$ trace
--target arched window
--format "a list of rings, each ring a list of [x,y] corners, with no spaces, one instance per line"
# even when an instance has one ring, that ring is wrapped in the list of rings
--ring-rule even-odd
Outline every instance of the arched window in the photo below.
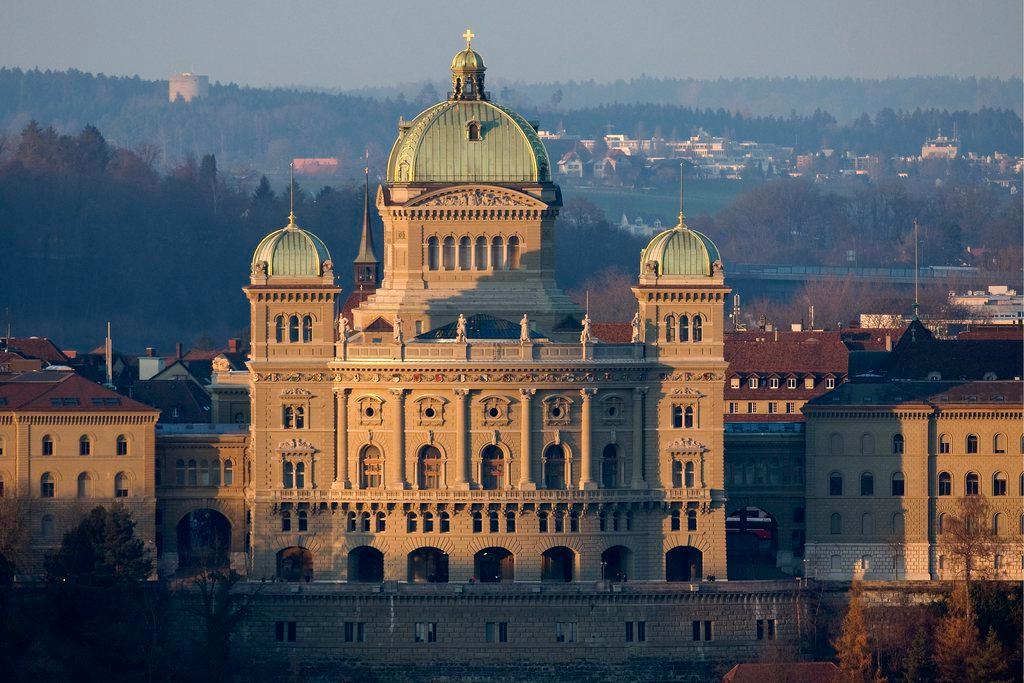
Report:
[[[892,437],[892,450],[893,454],[900,455],[904,453],[905,442],[902,434],[897,434]]]
[[[688,461],[685,465],[685,486],[688,488],[693,488],[695,485],[695,466],[692,461]]]
[[[491,241],[491,269],[496,271],[504,269],[504,244],[502,236],[494,236]]]
[[[489,523],[489,533],[498,533],[500,530],[500,525],[499,514],[497,510],[491,510],[488,515]]]
[[[45,456],[49,456],[53,455],[54,451],[54,442],[51,436],[45,434],[42,439],[41,446],[41,455]]]
[[[289,342],[294,343],[299,342],[300,336],[299,316],[293,315],[289,317]]]
[[[425,446],[420,451],[418,455],[418,479],[421,489],[432,490],[439,489],[441,484],[441,473],[442,457],[440,452],[435,446]]]
[[[482,488],[486,490],[498,490],[504,488],[505,472],[504,454],[499,447],[492,444],[485,447],[482,453],[481,462],[481,480]]]
[[[869,471],[861,474],[860,485],[860,496],[873,496],[874,492],[873,475]]]
[[[969,434],[966,438],[966,443],[965,445],[967,454],[978,454],[978,437],[973,434]]]
[[[674,509],[671,514],[670,521],[670,531],[681,531],[681,515],[680,510]]]
[[[294,464],[290,462],[285,462],[283,465],[283,479],[282,484],[283,488],[288,489],[294,488]]]
[[[703,330],[702,329],[703,323],[701,315],[694,315],[692,323],[692,341],[696,343],[702,341]]]
[[[364,533],[369,533],[371,530],[371,516],[369,511],[365,511],[361,513],[359,520],[360,524],[360,530]]]
[[[196,459],[189,459],[187,469],[188,477],[188,486],[198,486],[198,467]]]
[[[843,481],[842,476],[839,472],[834,472],[829,475],[829,496],[839,496],[843,495]]]
[[[1004,472],[997,472],[993,475],[992,490],[992,496],[1007,496],[1007,478]]]
[[[689,508],[686,513],[687,519],[687,531],[697,531],[698,518],[697,515],[697,510],[693,508]]]
[[[835,455],[843,454],[844,450],[844,443],[842,435],[837,433],[831,433],[829,440],[829,450],[830,454]]]
[[[430,236],[427,241],[427,260],[428,270],[435,271],[439,270],[440,264],[440,247],[438,238],[435,236]]]
[[[439,513],[439,533],[450,533],[450,516],[448,512],[443,511]]]
[[[874,455],[875,443],[874,436],[868,432],[861,435],[861,455]]]
[[[282,510],[280,515],[281,517],[281,532],[290,532],[292,527],[291,520],[291,512],[288,510]]]
[[[993,436],[993,452],[996,454],[1005,454],[1007,451],[1007,444],[1006,435],[998,433]]]
[[[979,477],[977,473],[971,472],[965,476],[965,495],[970,496],[976,496],[980,494],[980,490]]]
[[[410,512],[407,516],[407,533],[413,533],[417,532],[418,528],[418,517],[416,513]]]
[[[53,475],[47,471],[40,477],[40,497],[45,498],[55,498],[55,481]]]
[[[128,442],[127,438],[123,435],[118,435],[116,442],[116,448],[115,452],[117,456],[128,456]]]
[[[209,460],[203,459],[199,461],[199,486],[209,486],[211,482],[210,475]]]
[[[300,489],[306,488],[304,485],[305,481],[305,463],[300,462],[295,464],[295,488]]]
[[[692,428],[695,426],[694,423],[695,412],[693,406],[686,406],[684,413],[684,417],[683,428]]]
[[[940,454],[949,454],[951,451],[951,442],[949,436],[946,434],[940,434],[938,443],[939,449],[938,449]]]
[[[672,418],[672,427],[677,429],[683,427],[683,410],[682,406],[674,405],[671,410]]]
[[[936,533],[941,534],[944,532],[945,528],[946,513],[939,513],[936,519]]]
[[[873,517],[870,512],[862,514],[861,525],[861,535],[871,535],[874,533],[873,528]]]
[[[479,511],[474,511],[471,516],[472,524],[472,533],[482,533],[482,513]]]
[[[233,464],[232,460],[228,459],[224,461],[223,470],[223,482],[225,486],[233,486]]]
[[[842,533],[842,519],[840,513],[832,513],[830,517],[830,534],[837,535]]]
[[[382,484],[382,473],[383,463],[380,450],[376,446],[368,445],[360,452],[359,462],[360,479],[361,489],[380,488]]]
[[[90,437],[86,435],[80,436],[79,445],[79,456],[87,456],[91,455],[92,449],[91,447],[92,445]]]
[[[561,445],[557,443],[553,443],[544,450],[544,488],[565,488],[565,451]]]
[[[175,466],[175,484],[181,486],[185,485],[185,461],[182,459],[177,459]]]
[[[313,325],[312,316],[307,315],[302,318],[302,341],[305,343],[311,342],[313,338]]]
[[[444,270],[449,271],[455,270],[456,263],[455,262],[456,257],[454,237],[448,236],[444,238],[442,245],[442,266]]]
[[[467,139],[470,141],[481,141],[480,128],[480,124],[475,121],[470,121],[467,125]]]
[[[54,517],[48,514],[43,516],[41,520],[40,531],[41,537],[45,539],[50,539],[53,535]]]
[[[519,238],[514,235],[509,237],[507,244],[507,256],[506,260],[507,268],[511,270],[518,269],[520,266],[520,245]]]
[[[617,488],[618,484],[618,468],[619,464],[618,453],[618,447],[614,444],[607,444],[602,451],[601,468],[601,483],[603,488],[612,489]]]
[[[893,473],[891,480],[891,496],[901,496],[905,495],[905,481],[903,473],[899,471]]]
[[[674,316],[670,315],[665,318],[665,342],[674,342],[676,334],[676,320]]]
[[[681,342],[687,342],[690,337],[690,332],[689,328],[690,322],[688,316],[684,315],[679,316],[678,329],[678,340]]]
[[[285,319],[283,315],[278,315],[275,319],[275,338],[276,342],[280,343],[285,341]]]
[[[903,512],[895,512],[892,517],[892,525],[891,530],[893,534],[902,535],[905,530],[905,518]]]
[[[681,461],[673,460],[671,465],[672,469],[672,484],[673,488],[682,488],[683,484],[683,465]]]
[[[548,513],[545,511],[541,511],[537,513],[538,523],[538,529],[539,533],[546,533],[549,531],[548,518]]]
[[[377,513],[376,517],[375,530],[378,534],[386,531],[386,514],[382,511]],[[442,515],[446,515],[448,513],[442,513]]]
[[[1002,514],[997,512],[993,514],[991,526],[991,534],[995,536],[1000,534],[1002,531]]]
[[[952,480],[951,475],[947,472],[941,472],[938,476],[938,496],[948,496],[952,495]]]
[[[434,529],[434,518],[432,512],[427,511],[423,513],[422,525],[423,533],[433,533]]]
[[[471,269],[472,265],[472,246],[470,238],[468,236],[464,236],[459,239],[458,256],[458,265],[460,270],[467,271]]]
[[[505,529],[506,533],[515,533],[516,529],[516,520],[515,511],[510,510],[505,513],[505,523],[506,521]]]
[[[115,475],[114,482],[114,494],[116,498],[125,498],[129,496],[129,477],[124,472],[120,472]]]
[[[91,484],[90,475],[87,473],[83,472],[78,475],[77,482],[77,498],[88,498],[91,494]]]
[[[357,532],[357,516],[355,512],[350,511],[347,516],[347,523],[346,528],[348,532]]]
[[[488,261],[487,239],[483,236],[476,237],[475,246],[475,250],[474,257],[476,269],[482,271],[487,269]]]
[[[298,532],[304,532],[308,531],[308,514],[306,510],[299,510],[297,514],[298,526]]]

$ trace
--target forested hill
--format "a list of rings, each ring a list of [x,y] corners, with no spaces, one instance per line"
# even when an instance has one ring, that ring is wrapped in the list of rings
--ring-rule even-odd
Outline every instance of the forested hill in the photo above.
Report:
[[[400,93],[391,99],[282,89],[261,89],[213,84],[208,97],[191,103],[168,103],[166,82],[88,74],[83,72],[0,69],[0,132],[15,134],[32,120],[65,132],[77,132],[87,125],[96,125],[110,141],[127,148],[142,148],[165,170],[191,155],[215,154],[222,168],[238,174],[252,168],[262,172],[280,172],[294,156],[340,157],[344,168],[358,173],[364,151],[369,151],[371,165],[379,168],[385,161],[400,115],[409,118],[442,96],[428,88],[410,99]],[[845,124],[826,111],[759,116],[739,100],[716,108],[698,108],[665,103],[639,104],[612,103],[573,109],[565,98],[523,99],[516,88],[499,89],[495,98],[513,104],[522,99],[521,111],[550,130],[560,126],[584,136],[601,135],[609,124],[618,131],[636,135],[686,136],[701,128],[712,134],[792,146],[801,152],[828,148],[886,155],[915,153],[923,140],[942,130],[948,132],[957,127],[964,151],[987,155],[996,150],[1017,155],[1024,153],[1020,116],[1011,109],[979,106],[1004,102],[1000,87],[1019,90],[1019,82],[970,81],[975,84],[975,105],[952,111],[941,109],[868,109]],[[808,81],[753,79],[746,92],[775,90],[774,99],[792,99],[792,110],[806,111],[800,93],[810,87]],[[880,96],[865,99],[865,108],[887,100]],[[821,81],[833,92],[845,81]],[[969,80],[945,79],[963,89]],[[866,87],[862,81],[850,81],[850,88]],[[927,78],[929,93],[938,86]],[[959,95],[950,102],[967,102]]]

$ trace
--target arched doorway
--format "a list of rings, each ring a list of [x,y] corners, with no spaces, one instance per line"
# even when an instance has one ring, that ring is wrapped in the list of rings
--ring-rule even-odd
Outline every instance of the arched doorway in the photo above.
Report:
[[[559,444],[551,444],[545,450],[543,454],[543,465],[544,487],[547,489],[566,489],[566,461],[565,452],[563,446]]]
[[[227,567],[229,563],[229,554],[231,543],[231,524],[225,516],[216,510],[204,508],[187,513],[177,524],[178,571],[193,571],[201,569]]]
[[[350,551],[348,558],[348,582],[377,583],[383,582],[384,568],[384,555],[378,550],[368,546],[361,546]]]
[[[632,572],[632,552],[624,546],[614,546],[605,550],[601,555],[602,577],[605,580],[616,582],[626,581]]]
[[[448,576],[449,555],[436,547],[423,547],[412,551],[408,556],[408,582],[413,583],[448,583]]]
[[[474,559],[476,578],[483,583],[493,583],[514,581],[514,557],[511,552],[506,549],[498,547],[489,547],[476,553]]]
[[[281,550],[277,554],[277,577],[285,581],[293,582],[304,581],[309,582],[313,575],[313,555],[308,549],[297,546],[293,546]]]
[[[733,579],[748,580],[783,578],[785,575],[777,567],[778,535],[778,525],[773,515],[757,507],[749,506],[734,511],[727,515],[726,522],[727,557],[729,577]]]
[[[687,581],[699,581],[703,580],[702,552],[691,546],[678,546],[668,551],[665,556],[666,576],[666,581],[674,582]]]
[[[417,479],[421,489],[430,490],[435,490],[441,488],[441,475],[442,455],[438,448],[428,445],[423,447],[420,451],[417,458]]]
[[[557,547],[546,550],[542,555],[542,581],[572,582],[574,573],[575,554],[571,549],[564,547]]]

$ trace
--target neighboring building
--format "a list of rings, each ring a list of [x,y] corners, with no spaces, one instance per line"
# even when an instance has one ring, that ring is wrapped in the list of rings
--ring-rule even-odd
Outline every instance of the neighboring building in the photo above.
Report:
[[[24,499],[33,564],[38,568],[43,555],[56,549],[64,533],[76,524],[94,506],[121,502],[128,507],[137,523],[136,534],[150,545],[154,544],[155,494],[153,479],[157,410],[122,396],[67,369],[39,371],[0,376],[0,495]]]
[[[646,223],[642,217],[638,216],[631,222],[624,213],[618,225],[619,229],[632,235],[649,239],[664,229],[660,219],[655,219],[652,224]]]
[[[195,74],[188,72],[184,72],[170,76],[168,96],[170,102],[174,102],[180,99],[185,102],[190,102],[196,99],[208,97],[209,87],[209,76]]]
[[[963,294],[951,293],[949,300],[952,305],[960,306],[966,309],[976,318],[986,320],[996,324],[1024,324],[1024,295],[1004,285],[990,285],[985,290],[969,291]]]
[[[308,176],[334,176],[338,175],[340,168],[340,162],[338,158],[295,158],[292,162],[295,175]]]
[[[957,159],[959,152],[959,140],[955,135],[951,138],[943,135],[941,133],[934,138],[926,140],[922,146],[920,155],[921,159],[943,159],[948,160]]]
[[[1000,534],[1019,535],[1024,478],[1021,467],[1024,444],[1022,433],[1022,355],[1024,347],[1020,340],[965,339],[939,340],[915,319],[879,367],[804,405],[807,422],[807,572],[813,578],[848,580],[854,576],[881,580],[950,578],[952,574],[937,538],[944,514],[954,512],[958,496],[985,494],[999,516],[995,522]],[[1021,579],[1022,561],[1017,552],[1013,557],[979,558],[979,564],[996,563],[1000,577]]]

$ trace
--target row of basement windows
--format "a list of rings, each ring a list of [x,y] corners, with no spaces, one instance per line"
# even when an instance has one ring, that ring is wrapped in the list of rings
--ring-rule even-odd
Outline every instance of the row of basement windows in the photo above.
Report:
[[[78,441],[78,455],[83,456],[95,455],[95,446],[93,438],[87,435],[82,435]],[[41,440],[41,445],[40,454],[43,456],[53,456],[56,452],[56,440],[50,435],[44,435]],[[115,442],[115,455],[120,456],[125,456],[129,455],[129,439],[124,435],[117,435]],[[4,440],[0,438],[0,457],[6,453]]]
[[[1008,478],[1004,472],[996,472],[992,477],[991,496],[1008,496]],[[981,495],[980,476],[974,472],[969,472],[965,475],[964,484],[964,495],[972,496]],[[937,496],[953,496],[952,476],[947,472],[940,472],[937,478]],[[838,472],[832,472],[829,476],[829,496],[843,496],[843,475]],[[872,473],[866,472],[861,474],[860,481],[860,496],[874,496],[874,477]],[[905,480],[902,472],[894,472],[891,477],[891,496],[905,496]],[[1022,473],[1019,488],[1019,494],[1024,496],[1024,475]]]
[[[422,621],[414,623],[412,631],[412,642],[428,644],[438,642],[439,622]],[[490,621],[483,624],[483,638],[486,643],[509,643],[509,621]],[[555,643],[577,643],[579,638],[578,621],[555,621],[552,635]],[[643,643],[648,641],[647,621],[623,621],[623,640],[627,643]],[[348,621],[342,623],[342,637],[344,643],[365,643],[367,636],[366,622]],[[778,636],[777,619],[755,619],[751,635],[757,640],[776,640]],[[283,643],[295,643],[298,639],[298,625],[296,621],[276,621],[274,625],[275,641]],[[692,640],[706,642],[715,640],[714,620],[694,620],[691,624]]]
[[[1001,433],[996,433],[992,438],[992,454],[1006,454],[1008,450],[1008,443],[1006,435]],[[872,455],[875,451],[875,440],[873,434],[865,433],[860,436],[860,452],[864,455]],[[964,454],[978,454],[980,450],[980,441],[977,434],[968,434],[964,440]],[[830,435],[829,450],[831,454],[840,455],[845,453],[842,434],[834,433]],[[901,434],[894,434],[891,439],[891,454],[902,455],[905,451],[905,437]],[[952,443],[948,434],[940,434],[938,438],[938,454],[952,454]],[[1021,436],[1020,452],[1024,455],[1024,435]],[[734,412],[732,407],[730,403],[730,412]]]
[[[57,483],[53,474],[45,471],[40,478],[40,498],[57,498]],[[129,497],[130,487],[131,476],[124,472],[119,472],[114,476],[113,496],[117,498]],[[76,494],[78,498],[88,498],[94,496],[93,479],[89,473],[83,472],[78,475],[77,479]],[[0,484],[0,492],[2,492],[2,484]]]
[[[484,236],[479,236],[474,240],[467,236],[460,237],[457,244],[453,236],[443,237],[431,236],[427,241],[427,268],[432,271],[444,270],[448,271],[461,270],[459,271],[513,270],[521,267],[521,242],[518,236],[513,235],[506,240],[500,236],[494,236],[490,241]]]

